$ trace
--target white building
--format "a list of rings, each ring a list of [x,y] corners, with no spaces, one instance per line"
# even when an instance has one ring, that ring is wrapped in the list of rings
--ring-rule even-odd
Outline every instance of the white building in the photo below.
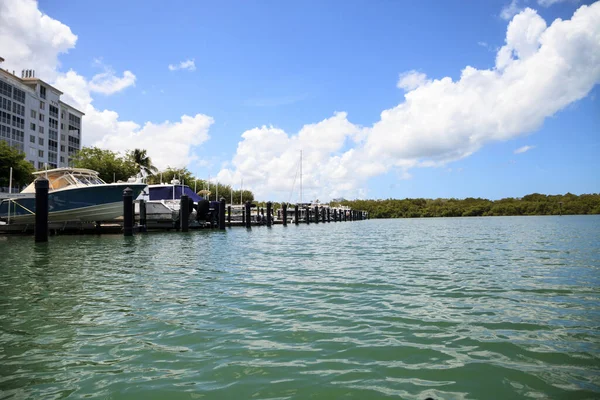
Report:
[[[56,88],[36,77],[33,70],[21,70],[21,77],[16,76],[13,72],[0,68],[0,140],[4,140],[13,147],[25,153],[27,159],[36,169],[51,168],[69,166],[73,155],[81,148],[81,120],[84,113],[61,101],[60,97],[63,93]],[[0,63],[4,61],[0,56]]]

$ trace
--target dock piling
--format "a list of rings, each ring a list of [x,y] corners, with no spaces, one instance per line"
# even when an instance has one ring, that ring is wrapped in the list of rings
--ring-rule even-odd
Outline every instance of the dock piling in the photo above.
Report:
[[[230,204],[228,207],[227,205],[227,222],[229,227],[231,227],[231,218],[232,208]]]
[[[146,231],[147,219],[146,204],[145,200],[141,199],[139,203],[139,220],[140,230],[144,232]]]
[[[246,201],[245,206],[245,224],[246,228],[251,228],[251,213],[250,211],[251,205],[250,201]]]
[[[35,234],[35,242],[48,242],[48,215],[49,211],[48,202],[49,180],[43,178],[37,180],[35,183],[35,204],[36,206],[34,236]]]
[[[314,214],[315,218],[315,223],[319,223],[320,215],[319,211],[319,207],[317,206],[315,206],[314,210],[315,216]]]
[[[331,215],[330,208],[327,208],[327,222],[330,223],[331,221]]]
[[[225,198],[221,198],[219,205],[219,211],[218,215],[219,219],[219,229],[224,231],[226,227],[225,220],[226,222],[225,215],[226,202]]]
[[[298,204],[295,204],[294,209],[294,221],[295,225],[298,225],[299,223],[299,208]]]
[[[287,203],[283,203],[282,206],[283,222],[283,226],[287,226]]]
[[[184,194],[185,195],[181,195],[180,202],[180,223],[181,231],[184,232],[188,232],[189,228],[189,200],[188,202],[189,197],[188,196]]]
[[[271,227],[272,223],[272,202],[267,202],[266,205],[266,212],[267,214],[266,219],[266,223],[267,227]]]
[[[310,207],[306,206],[308,207],[305,207],[305,220],[306,224],[309,224],[310,222]]]
[[[133,192],[131,188],[126,188],[123,192],[123,219],[124,223],[123,228],[123,232],[124,236],[133,236],[133,226],[134,222],[133,205]]]

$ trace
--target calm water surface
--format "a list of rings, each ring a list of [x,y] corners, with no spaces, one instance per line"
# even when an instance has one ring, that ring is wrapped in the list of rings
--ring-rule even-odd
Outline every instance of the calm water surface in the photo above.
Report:
[[[34,245],[32,237],[0,237],[0,399],[42,398],[367,399],[383,398],[434,399],[600,398],[600,218],[596,216],[532,217],[384,220],[251,229],[235,228],[225,232],[155,233],[128,238],[120,236],[52,236],[48,245]]]

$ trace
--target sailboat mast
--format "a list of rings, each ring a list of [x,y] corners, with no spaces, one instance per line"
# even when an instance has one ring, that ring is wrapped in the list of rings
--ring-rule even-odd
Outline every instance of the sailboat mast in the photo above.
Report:
[[[302,203],[302,168],[302,150],[300,150],[300,203]]]

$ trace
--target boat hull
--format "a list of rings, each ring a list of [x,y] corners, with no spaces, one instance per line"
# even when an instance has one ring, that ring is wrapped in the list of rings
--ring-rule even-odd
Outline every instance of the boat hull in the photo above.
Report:
[[[123,189],[130,188],[133,192],[133,198],[137,197],[146,186],[145,184],[129,183],[125,184],[112,184],[88,186],[50,192],[48,196],[49,212],[49,222],[77,221],[111,221],[123,216]],[[33,195],[32,197],[12,199],[10,222],[16,224],[35,223],[35,199]],[[0,219],[8,220],[8,201],[4,200],[0,205]]]

